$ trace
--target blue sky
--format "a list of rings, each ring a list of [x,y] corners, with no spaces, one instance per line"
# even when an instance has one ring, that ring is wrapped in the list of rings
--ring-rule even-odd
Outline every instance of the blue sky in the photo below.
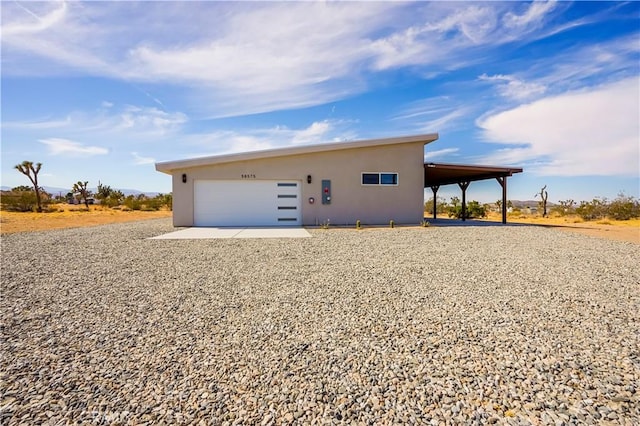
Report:
[[[2,2],[2,185],[11,187],[30,183],[12,167],[26,160],[44,163],[39,179],[44,186],[69,187],[79,180],[144,191],[171,192],[170,176],[155,171],[154,162],[277,147],[438,132],[441,138],[425,148],[426,161],[520,166],[526,171],[509,180],[509,199],[530,199],[546,184],[550,200],[589,200],[597,196],[613,198],[620,192],[640,197],[640,3],[602,2],[427,2],[409,3],[387,2],[200,2]],[[501,188],[494,180],[470,185],[467,198],[488,202],[501,198]],[[457,186],[440,190],[442,196],[460,195]]]

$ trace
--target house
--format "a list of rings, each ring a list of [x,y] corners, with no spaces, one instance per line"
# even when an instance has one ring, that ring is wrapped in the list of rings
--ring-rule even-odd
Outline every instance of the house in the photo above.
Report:
[[[174,226],[294,226],[328,223],[339,225],[354,224],[358,219],[363,224],[388,224],[391,219],[400,224],[419,224],[424,218],[424,188],[430,186],[425,178],[424,146],[438,139],[438,134],[421,135],[290,147],[259,151],[156,163],[156,170],[172,176]]]

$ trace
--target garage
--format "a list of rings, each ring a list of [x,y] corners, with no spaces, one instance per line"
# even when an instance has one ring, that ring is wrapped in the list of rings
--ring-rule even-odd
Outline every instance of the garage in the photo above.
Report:
[[[301,182],[293,180],[194,180],[194,226],[301,226]]]

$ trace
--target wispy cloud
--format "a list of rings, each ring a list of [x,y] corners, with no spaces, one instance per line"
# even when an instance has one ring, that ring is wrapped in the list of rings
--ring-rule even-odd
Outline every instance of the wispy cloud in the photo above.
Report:
[[[446,69],[454,69],[478,60],[485,54],[486,50],[514,41],[537,37],[535,33],[554,13],[558,13],[555,3],[551,2],[546,5],[539,5],[535,3],[506,3],[492,2],[484,3],[437,2],[426,4],[423,11],[426,23],[417,24],[395,32],[388,36],[373,40],[372,49],[376,52],[374,63],[379,70],[410,65],[430,65],[434,69],[443,69],[439,64],[446,63]],[[516,9],[525,8],[521,13]]]
[[[506,147],[481,158],[482,162],[504,164],[526,164],[529,171],[542,175],[563,176],[601,175],[620,176],[640,176],[640,147],[638,143],[640,136],[640,104],[637,97],[640,92],[640,78],[636,76],[612,83],[583,90],[570,92],[546,98],[499,113],[478,119],[477,125],[482,129],[484,138],[488,142],[506,144]]]
[[[268,127],[242,131],[230,130],[219,130],[214,132],[186,134],[181,137],[185,147],[191,147],[197,149],[185,153],[183,158],[196,157],[271,149],[306,144],[316,144],[335,141],[351,140],[357,137],[348,127],[348,123],[338,120],[324,120],[310,123],[307,127],[299,128],[291,128],[283,126]]]
[[[510,110],[523,103],[556,96],[569,92],[591,87],[603,81],[619,80],[637,74],[638,64],[640,57],[640,44],[638,40],[639,32],[633,36],[624,36],[611,39],[607,41],[559,51],[536,60],[532,65],[513,74],[481,74],[477,80],[488,85],[502,98],[501,102],[494,104],[486,115],[494,115],[501,111]]]
[[[320,142],[325,138],[327,134],[331,129],[331,122],[327,120],[315,122],[305,129],[300,130],[292,132],[292,144],[305,144],[316,143]]]
[[[18,20],[18,16],[10,10],[8,12],[3,20],[3,37],[22,36],[42,32],[62,22],[67,14],[68,11],[67,2],[31,3],[14,2],[12,6],[24,12],[24,18]],[[3,4],[3,9],[7,6]]]
[[[132,157],[133,156],[135,165],[143,165],[152,164],[156,162],[155,158],[151,157],[145,157],[141,156],[136,152],[131,152]]]
[[[538,26],[543,22],[545,16],[557,6],[556,1],[537,1],[531,3],[523,13],[519,15],[513,12],[507,12],[504,16],[502,20],[506,27],[511,28],[516,28],[527,27],[531,25]]]
[[[547,87],[539,83],[533,82],[526,82],[511,75],[496,75],[490,76],[483,74],[477,79],[484,81],[495,83],[501,96],[514,100],[519,101],[525,100],[542,95],[546,92]]]
[[[67,3],[3,5],[3,60],[4,72],[13,75],[71,72],[122,79],[131,83],[170,84],[184,88],[184,96],[191,100],[201,114],[218,117],[316,105],[364,91],[370,83],[366,77],[369,73],[404,66],[420,66],[422,75],[438,73],[484,57],[483,51],[508,42],[535,36],[535,31],[563,7],[555,4],[488,3],[484,4],[444,3],[409,4],[390,2],[364,3],[226,3],[208,2],[186,5],[178,2],[144,3],[144,13],[137,12],[135,3]],[[129,24],[125,27],[118,23],[125,15]],[[160,106],[159,98],[148,94]],[[167,43],[167,33],[171,33],[171,43]]]
[[[456,109],[449,112],[436,118],[426,122],[422,127],[421,131],[428,132],[432,132],[445,131],[449,129],[454,126],[456,122],[457,122],[466,116],[470,109],[469,107],[462,107],[457,109]]]
[[[65,118],[24,121],[3,122],[1,127],[14,129],[29,130],[64,129],[67,133],[71,132],[78,136],[93,134],[99,130],[102,134],[117,134],[125,131],[129,135],[141,137],[163,136],[179,130],[189,119],[183,112],[169,112],[151,107],[143,107],[128,105],[118,107],[109,102],[101,102],[101,109],[81,111],[74,111],[67,114]]]
[[[128,129],[134,128],[140,131],[151,131],[163,133],[174,129],[188,121],[187,116],[181,112],[170,113],[154,108],[144,108],[132,106],[127,106],[124,111],[120,114],[120,126]]]
[[[444,132],[455,127],[465,119],[469,117],[473,110],[472,106],[448,96],[438,96],[440,97],[429,98],[413,102],[403,107],[391,120],[403,122],[405,127],[409,127],[415,132]]]
[[[77,142],[66,139],[58,138],[39,139],[40,143],[46,145],[51,155],[89,156],[108,154],[108,149],[102,147],[92,146],[87,146]]]
[[[1,124],[1,128],[33,129],[49,129],[66,127],[70,125],[72,121],[70,116],[65,117],[67,118],[61,119],[55,119],[51,120],[47,119],[40,120],[26,121],[3,121]]]
[[[432,160],[436,158],[446,157],[447,156],[451,154],[457,153],[459,150],[459,148],[447,148],[443,149],[431,151],[429,149],[424,156],[424,161]]]

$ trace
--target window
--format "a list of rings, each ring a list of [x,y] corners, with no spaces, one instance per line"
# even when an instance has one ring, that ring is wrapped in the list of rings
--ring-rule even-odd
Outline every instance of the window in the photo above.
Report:
[[[381,173],[380,178],[380,183],[383,185],[397,185],[398,183],[398,175],[395,173]]]
[[[398,173],[393,173],[384,172],[380,173],[362,173],[362,185],[389,185],[394,186],[398,185]]]
[[[379,180],[379,174],[377,173],[363,173],[362,176],[362,184],[365,185],[377,185],[380,183]]]

